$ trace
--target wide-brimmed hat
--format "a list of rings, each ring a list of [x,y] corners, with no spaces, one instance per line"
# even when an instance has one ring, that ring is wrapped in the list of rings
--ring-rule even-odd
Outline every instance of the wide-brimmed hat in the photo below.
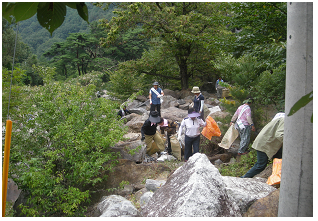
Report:
[[[199,88],[200,87],[194,86],[191,92],[194,93],[201,93],[201,92]]]
[[[199,117],[201,114],[197,112],[196,112],[194,108],[190,108],[188,111],[188,117],[192,118],[193,117]]]
[[[158,82],[154,82],[153,85],[154,86],[155,85],[159,85],[159,83]]]
[[[160,117],[158,112],[156,111],[151,111],[150,114],[149,118],[150,122],[155,123],[159,123],[160,121]]]

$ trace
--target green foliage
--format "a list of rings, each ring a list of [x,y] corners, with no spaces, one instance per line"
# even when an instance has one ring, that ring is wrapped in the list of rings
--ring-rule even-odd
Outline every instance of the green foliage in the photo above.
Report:
[[[124,101],[130,97],[131,95],[140,91],[143,90],[144,75],[142,74],[140,75],[137,71],[133,71],[133,68],[130,68],[135,66],[135,62],[133,61],[127,61],[119,64],[118,70],[111,72],[108,73],[110,77],[110,81],[107,87],[109,94],[109,95],[122,101]]]
[[[244,175],[247,171],[253,167],[257,160],[257,155],[255,150],[253,149],[249,154],[241,156],[238,162],[231,164],[222,164],[220,168],[219,167],[219,172],[220,172],[222,176],[228,176],[239,177]]]
[[[37,14],[37,19],[41,26],[45,28],[49,31],[51,35],[59,26],[61,26],[64,21],[66,13],[66,6],[73,8],[76,8],[78,13],[84,20],[88,22],[88,10],[86,4],[81,2],[77,3],[52,2],[43,2],[45,3],[37,2],[30,3],[28,2],[18,2],[14,3],[8,2],[4,2],[2,5],[2,16],[11,23],[11,16],[13,16],[16,22],[22,21],[30,18]]]
[[[107,179],[100,174],[106,170],[111,170],[118,155],[110,151],[109,147],[119,141],[125,132],[120,122],[117,121],[114,104],[108,100],[95,98],[96,86],[91,83],[83,87],[80,83],[58,82],[48,82],[45,86],[35,87],[23,87],[24,93],[28,95],[19,106],[19,111],[13,117],[14,121],[11,148],[10,174],[21,189],[27,193],[28,202],[22,206],[25,216],[82,216],[85,210],[84,203],[89,201],[88,187]]]
[[[143,34],[147,37],[153,39],[158,39],[162,41],[167,53],[172,55],[174,64],[178,66],[179,70],[179,78],[182,89],[187,89],[189,85],[189,77],[199,72],[190,72],[190,67],[196,70],[196,68],[190,66],[190,61],[196,61],[196,64],[201,63],[202,59],[197,53],[194,53],[202,50],[195,50],[204,48],[208,42],[213,42],[215,39],[224,28],[223,20],[226,15],[226,3],[176,2],[161,2],[157,3],[147,2],[145,3],[137,2],[135,3],[119,3],[114,13],[118,16],[112,18],[110,22],[104,20],[101,25],[105,27],[109,32],[107,39],[103,40],[105,45],[112,44],[122,32],[130,28],[142,25],[144,30]],[[210,63],[207,59],[204,63]],[[171,76],[166,76],[169,80]],[[155,73],[150,72],[152,76]],[[172,79],[176,79],[173,75]]]

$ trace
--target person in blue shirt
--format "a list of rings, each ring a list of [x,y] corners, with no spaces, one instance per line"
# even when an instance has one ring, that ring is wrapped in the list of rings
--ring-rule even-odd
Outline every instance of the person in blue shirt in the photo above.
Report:
[[[195,94],[194,101],[193,99],[194,107],[193,105],[194,110],[200,114],[202,120],[203,118],[204,120],[204,96],[202,95],[200,90],[199,87],[195,86],[195,88],[194,86],[191,92]]]
[[[219,86],[219,82],[224,82],[222,78],[220,76],[216,82],[215,86],[217,93],[217,97],[219,100],[222,96],[222,91],[224,87],[223,88],[220,84]]]
[[[164,92],[163,91],[158,85],[159,85],[158,82],[154,82],[152,87],[149,92],[150,106],[150,112],[157,110],[157,111],[159,114],[160,117],[161,115],[161,107],[162,97],[164,96]]]

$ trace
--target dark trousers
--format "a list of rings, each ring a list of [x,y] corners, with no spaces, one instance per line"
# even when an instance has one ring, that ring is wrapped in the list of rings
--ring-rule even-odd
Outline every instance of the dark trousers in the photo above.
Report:
[[[157,108],[157,113],[158,111],[160,118],[161,116],[161,111],[160,113],[161,104],[151,104],[150,108],[150,112],[153,111],[155,111]]]
[[[199,152],[200,139],[200,135],[196,137],[191,137],[185,136],[185,146],[184,159],[187,160],[194,154]],[[192,152],[192,148],[193,146],[193,150]]]
[[[268,162],[268,157],[266,153],[256,150],[257,152],[257,161],[253,167],[241,178],[252,178],[256,175],[263,171],[266,167]],[[278,152],[272,157],[274,158],[282,158],[282,148],[280,148]]]

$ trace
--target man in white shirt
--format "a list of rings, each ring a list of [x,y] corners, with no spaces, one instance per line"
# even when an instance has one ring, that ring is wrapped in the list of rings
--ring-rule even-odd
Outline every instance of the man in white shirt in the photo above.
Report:
[[[198,152],[199,152],[200,138],[200,127],[204,127],[206,126],[206,122],[204,122],[200,117],[199,119],[200,113],[196,112],[192,107],[188,111],[188,117],[183,119],[180,126],[178,133],[178,140],[181,141],[181,137],[184,126],[185,128],[185,151],[184,156],[185,162],[194,154]],[[193,150],[192,152],[192,148],[193,146]]]

